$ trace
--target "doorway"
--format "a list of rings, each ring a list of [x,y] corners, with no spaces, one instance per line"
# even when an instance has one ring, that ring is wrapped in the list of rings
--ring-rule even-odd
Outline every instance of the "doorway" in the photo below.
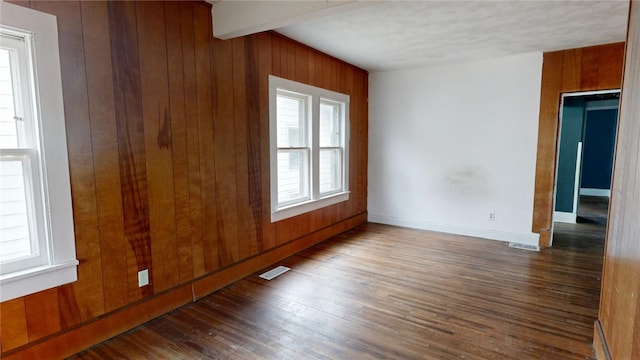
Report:
[[[620,90],[571,93],[563,94],[561,99],[559,137],[557,153],[557,161],[551,241],[553,247],[596,247],[592,250],[604,249],[609,200],[611,191],[611,180],[613,167]]]

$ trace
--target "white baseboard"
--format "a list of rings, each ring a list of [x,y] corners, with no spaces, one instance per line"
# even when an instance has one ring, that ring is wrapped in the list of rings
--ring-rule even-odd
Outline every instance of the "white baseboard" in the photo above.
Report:
[[[440,232],[474,237],[492,240],[517,243],[535,246],[539,246],[539,234],[533,233],[520,233],[473,227],[436,223],[427,221],[410,219],[405,219],[368,213],[368,220],[369,222],[393,225]]]
[[[575,224],[576,222],[577,215],[575,213],[569,212],[554,211],[553,220],[555,222],[570,223]]]
[[[588,196],[609,197],[611,196],[611,190],[609,189],[605,189],[585,188],[580,188],[579,194],[582,195]]]

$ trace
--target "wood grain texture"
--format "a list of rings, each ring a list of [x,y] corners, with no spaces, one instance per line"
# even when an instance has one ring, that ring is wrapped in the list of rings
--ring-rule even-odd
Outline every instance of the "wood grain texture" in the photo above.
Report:
[[[117,138],[117,128],[115,114],[112,65],[110,48],[104,45],[110,43],[107,3],[102,1],[81,2],[87,83],[87,89],[95,178],[96,203],[98,210],[98,222],[100,234],[100,253],[102,268],[105,312],[111,311],[128,304],[128,294],[127,287],[121,285],[127,283],[127,260],[126,251],[127,243],[124,232],[124,218],[123,214],[118,149],[113,140]]]
[[[244,259],[258,252],[257,247],[256,224],[251,215],[251,209],[249,201],[249,181],[247,128],[248,124],[248,106],[236,106],[233,111],[234,137],[234,147],[236,174],[237,227],[238,259]],[[246,78],[245,73],[246,65],[245,58],[249,58],[253,54],[247,53],[247,37],[232,39],[232,59],[233,69],[232,76],[234,104],[247,104],[246,91]]]
[[[196,79],[196,105],[199,130],[198,131],[200,151],[201,196],[203,216],[203,244],[204,266],[205,272],[210,272],[219,268],[219,250],[218,245],[220,224],[219,223],[216,196],[214,139],[212,93],[212,82],[211,65],[212,59],[210,49],[211,34],[210,29],[210,16],[202,11],[205,4],[193,4],[194,48]]]
[[[534,201],[534,209],[532,223],[532,231],[540,235],[539,245],[545,247],[550,245],[550,230],[552,225],[554,181],[556,169],[559,116],[559,106],[562,93],[581,91],[615,89],[620,87],[623,62],[624,42],[606,45],[544,53],[542,76],[540,110],[538,137]]]
[[[24,297],[25,311],[26,321],[29,341],[32,342],[46,336],[61,330],[61,318],[59,308],[58,289],[54,288],[29,295]]]
[[[61,325],[65,328],[104,313],[104,298],[97,209],[94,164],[89,114],[82,23],[80,1],[35,2],[31,4],[37,10],[51,13],[57,17],[62,81],[70,172],[74,223],[76,238],[76,254],[80,263],[78,267],[78,281],[59,288],[60,313]]]
[[[268,75],[275,71],[273,65],[275,50],[276,37],[271,34],[262,33],[254,36],[255,41],[250,40],[251,51],[248,55],[246,65],[247,82],[248,120],[247,127],[254,133],[269,134],[269,112],[263,110],[269,107],[268,80]],[[276,225],[271,222],[270,215],[271,204],[270,187],[264,185],[270,182],[270,163],[269,142],[266,136],[255,137],[255,135],[248,138],[248,151],[251,155],[249,172],[250,176],[250,204],[252,216],[256,224],[257,248],[258,252],[275,247],[276,243]],[[259,128],[255,128],[255,119],[259,119]]]
[[[599,317],[603,335],[603,347],[608,348],[612,359],[640,359],[640,301],[638,295],[640,291],[640,189],[640,2],[631,1],[630,18],[626,45],[626,56],[621,98],[617,140],[606,248],[605,254]]]
[[[3,360],[29,359],[42,358],[45,353],[47,358],[62,358],[70,356],[99,342],[110,338],[188,303],[194,300],[194,296],[200,298],[269,265],[293,255],[298,252],[342,232],[346,231],[366,222],[366,214],[361,214],[308,235],[298,241],[288,243],[284,246],[265,251],[260,254],[220,271],[201,278],[191,284],[180,286],[172,290],[133,304],[118,310],[105,317],[96,318],[80,327],[77,327],[29,347],[24,348],[20,351],[10,351],[3,354]]]
[[[175,209],[177,265],[178,283],[193,278],[192,231],[190,209],[190,182],[187,125],[186,114],[185,65],[182,42],[182,30],[182,26],[181,5],[177,2],[165,2],[164,7],[166,24],[165,29],[166,33],[168,82],[170,103],[171,143],[174,183]]]
[[[29,341],[26,319],[25,304],[25,298],[19,298],[3,302],[0,305],[0,347],[3,351],[7,351],[28,343]]]
[[[161,291],[176,285],[178,280],[175,209],[171,114],[169,98],[167,43],[165,31],[164,4],[156,2],[136,2],[137,24],[139,52],[146,55],[140,58],[140,77],[144,131],[145,164],[147,181],[151,252],[153,267],[150,272],[150,284],[154,291]]]
[[[115,103],[119,153],[125,235],[128,242],[127,251],[127,262],[129,301],[134,301],[153,293],[153,271],[150,272],[150,285],[139,289],[137,271],[152,268],[147,179],[145,158],[145,145],[144,122],[142,111],[142,98],[140,81],[140,70],[135,3],[127,2],[108,2],[111,39],[111,49],[113,65],[114,99]]]
[[[32,1],[18,3],[58,16],[63,83],[77,251],[80,262],[78,282],[1,304],[3,311],[1,325],[1,357],[32,358],[74,352],[150,319],[147,309],[155,316],[193,298],[194,292],[202,296],[293,253],[366,221],[367,73],[270,31],[229,41],[216,40],[212,37],[211,6],[203,1],[108,1]],[[351,127],[358,130],[352,134],[350,161],[352,194],[349,201],[278,223],[270,223],[268,76],[283,69],[292,81],[316,82],[351,96]],[[151,285],[138,288],[137,271],[150,269]]]
[[[242,66],[234,63],[233,41],[225,41],[214,39],[211,43],[211,51],[213,59],[211,66],[213,85],[214,112],[213,119],[215,166],[215,179],[216,195],[215,199],[217,210],[216,228],[218,240],[218,262],[220,266],[225,266],[238,261],[238,219],[236,161],[235,130],[235,106],[244,108],[243,104],[236,104],[234,100],[233,81],[234,66]]]
[[[73,349],[87,348],[97,343],[127,331],[136,326],[192,301],[191,287],[186,285],[160,295],[121,309],[114,312],[109,316],[96,318],[80,327],[75,327],[55,337],[49,338],[45,341],[37,343],[18,352],[11,352],[2,356],[3,360],[58,359],[69,357],[75,353]]]
[[[196,302],[80,354],[71,359],[155,357],[170,358],[272,359],[277,358],[316,359],[585,359],[592,356],[591,340],[593,324],[597,311],[601,253],[582,250],[550,249],[540,253],[511,249],[504,243],[375,224],[366,224],[280,262],[292,270],[271,281],[260,279],[256,273]]]
[[[189,198],[193,275],[195,277],[203,275],[205,271],[204,263],[203,222],[203,214],[200,163],[200,156],[199,121],[197,109],[197,76],[195,64],[195,46],[193,16],[193,4],[188,2],[180,2],[180,8],[183,61],[185,108],[188,160],[189,182]]]

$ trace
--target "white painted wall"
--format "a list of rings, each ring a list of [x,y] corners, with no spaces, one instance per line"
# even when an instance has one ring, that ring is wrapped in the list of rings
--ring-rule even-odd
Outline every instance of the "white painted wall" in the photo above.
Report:
[[[542,53],[531,53],[501,58],[415,69],[373,73],[369,76],[369,152],[368,203],[369,221],[468,235],[492,239],[538,245],[538,235],[531,232],[542,63]],[[489,221],[489,212],[495,212],[495,221]]]

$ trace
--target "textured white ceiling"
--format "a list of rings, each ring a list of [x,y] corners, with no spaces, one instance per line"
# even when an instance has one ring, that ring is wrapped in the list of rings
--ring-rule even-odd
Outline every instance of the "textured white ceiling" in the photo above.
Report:
[[[535,51],[548,51],[625,41],[628,4],[627,0],[591,1],[394,1],[373,5],[353,11],[275,29],[284,35],[363,68],[371,72],[434,65],[449,62],[488,58]]]

